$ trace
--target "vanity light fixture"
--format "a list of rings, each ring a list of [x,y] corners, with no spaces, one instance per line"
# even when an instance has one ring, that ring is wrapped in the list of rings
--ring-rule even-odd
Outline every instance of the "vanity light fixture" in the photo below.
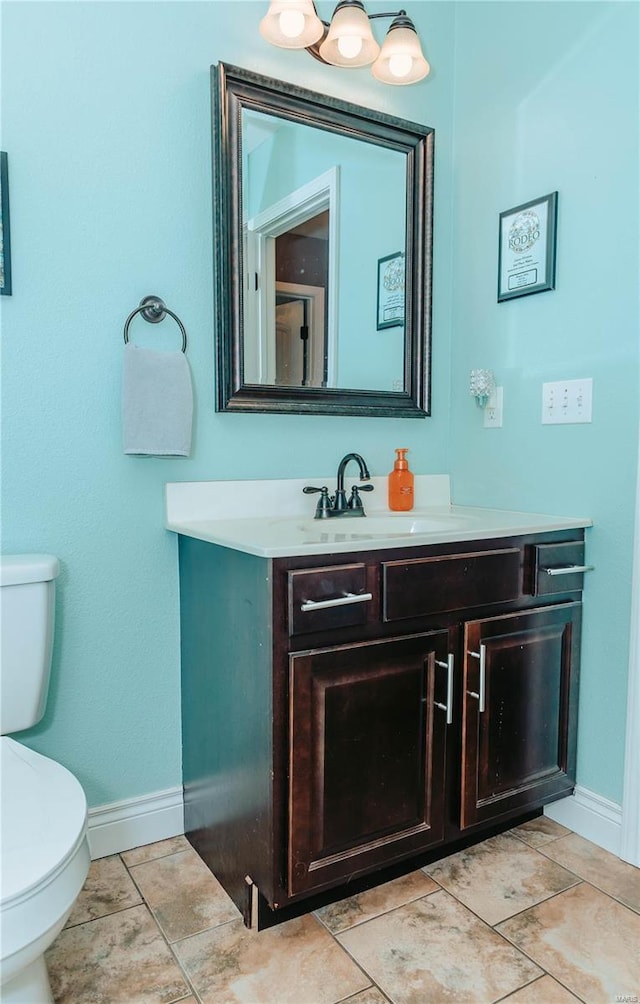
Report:
[[[470,375],[470,394],[475,397],[478,407],[485,408],[495,388],[495,378],[492,370],[486,369],[472,369]]]
[[[271,44],[286,48],[305,48],[319,41],[324,33],[324,27],[317,14],[313,0],[272,0],[267,14],[260,23],[260,34]]]
[[[358,67],[373,64],[371,72],[376,79],[388,84],[401,85],[415,83],[428,75],[430,67],[422,52],[420,41],[413,23],[404,11],[368,14],[361,0],[339,0],[330,23],[322,21],[318,16],[313,0],[272,0],[268,12],[259,25],[263,37],[272,44],[286,48],[306,48],[318,61],[341,67]],[[381,17],[393,19],[381,49],[373,35],[370,21]]]

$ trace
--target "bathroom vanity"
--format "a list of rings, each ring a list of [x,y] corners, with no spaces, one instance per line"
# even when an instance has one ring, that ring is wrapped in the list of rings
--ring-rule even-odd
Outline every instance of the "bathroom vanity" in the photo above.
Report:
[[[291,914],[293,906],[313,907],[317,893],[349,894],[348,882],[401,863],[421,864],[539,812],[543,804],[571,793],[574,783],[585,521],[449,507],[402,517],[379,513],[348,525],[319,526],[308,518],[168,519],[167,525],[179,533],[185,830],[190,841],[243,912],[246,923],[259,927]]]

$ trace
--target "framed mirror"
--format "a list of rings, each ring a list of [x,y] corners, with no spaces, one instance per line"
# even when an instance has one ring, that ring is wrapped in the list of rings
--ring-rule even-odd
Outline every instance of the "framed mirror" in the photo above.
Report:
[[[306,413],[423,418],[430,413],[433,162],[433,129],[272,79],[220,62],[212,70],[215,314],[217,342],[217,411]]]

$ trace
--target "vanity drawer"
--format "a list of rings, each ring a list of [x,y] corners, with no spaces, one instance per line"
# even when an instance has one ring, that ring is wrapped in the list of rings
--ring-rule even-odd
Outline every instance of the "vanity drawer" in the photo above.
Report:
[[[531,549],[532,554],[530,586],[529,592],[533,595],[546,595],[583,590],[584,571],[591,569],[584,562],[584,541],[572,541],[562,543],[533,545]]]
[[[512,547],[502,549],[382,563],[383,599],[383,621],[392,621],[513,600],[521,596],[521,548]]]
[[[329,566],[305,570],[292,570],[288,572],[288,626],[290,635],[303,634],[362,624],[366,623],[373,596],[366,588],[366,563],[356,563],[347,565]]]

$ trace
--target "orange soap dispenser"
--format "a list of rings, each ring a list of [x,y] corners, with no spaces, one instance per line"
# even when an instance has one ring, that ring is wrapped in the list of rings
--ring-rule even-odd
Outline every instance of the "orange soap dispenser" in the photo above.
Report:
[[[413,509],[414,501],[414,475],[409,469],[406,457],[407,449],[396,449],[396,458],[393,471],[388,475],[388,503],[390,511],[408,511]]]

